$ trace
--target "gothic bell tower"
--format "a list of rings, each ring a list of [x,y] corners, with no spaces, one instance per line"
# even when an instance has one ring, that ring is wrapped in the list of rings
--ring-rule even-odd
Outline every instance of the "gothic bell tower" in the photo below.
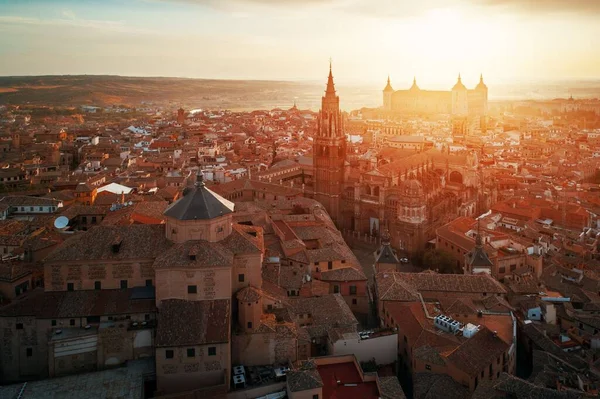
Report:
[[[339,105],[339,96],[336,95],[330,61],[330,69],[325,94],[322,98],[322,103],[317,122],[317,128],[313,143],[313,157],[315,189],[314,198],[324,206],[336,225],[340,217],[340,203],[343,189],[344,167],[346,156],[346,139],[343,126],[343,120]]]

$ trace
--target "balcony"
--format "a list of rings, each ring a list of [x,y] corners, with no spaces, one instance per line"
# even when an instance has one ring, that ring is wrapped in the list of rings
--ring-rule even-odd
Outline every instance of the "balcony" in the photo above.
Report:
[[[373,195],[361,194],[360,199],[363,203],[364,202],[379,204],[379,196]]]

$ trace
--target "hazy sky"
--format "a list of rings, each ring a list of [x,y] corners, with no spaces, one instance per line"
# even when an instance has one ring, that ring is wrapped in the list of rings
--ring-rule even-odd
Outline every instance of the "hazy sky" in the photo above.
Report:
[[[106,74],[216,78],[322,80],[326,78],[329,57],[333,58],[334,73],[337,83],[384,83],[389,73],[395,88],[409,87],[414,74],[422,87],[453,84],[460,71],[466,84],[475,84],[481,71],[488,82],[503,82],[514,79],[600,78],[600,0],[143,0],[0,0],[0,75],[77,74]]]

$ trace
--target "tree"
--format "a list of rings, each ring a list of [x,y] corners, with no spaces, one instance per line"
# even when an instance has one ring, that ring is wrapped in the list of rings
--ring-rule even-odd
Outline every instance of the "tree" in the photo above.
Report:
[[[457,265],[456,261],[449,253],[442,250],[430,250],[424,253],[423,260],[423,266],[432,270],[438,271],[439,273],[448,274],[459,274],[463,272]]]

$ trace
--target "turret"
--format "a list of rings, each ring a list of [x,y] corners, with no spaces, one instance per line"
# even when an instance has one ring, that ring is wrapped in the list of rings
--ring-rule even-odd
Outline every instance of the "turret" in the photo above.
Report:
[[[452,89],[452,115],[468,115],[468,93],[467,89],[462,82],[460,74],[459,73],[457,82]]]
[[[410,89],[412,91],[419,91],[420,89],[417,84],[416,81],[416,75],[413,79],[413,83]]]
[[[383,108],[386,110],[391,110],[392,108],[392,96],[394,91],[391,85],[389,76],[388,74],[387,84],[384,89],[383,92]]]

